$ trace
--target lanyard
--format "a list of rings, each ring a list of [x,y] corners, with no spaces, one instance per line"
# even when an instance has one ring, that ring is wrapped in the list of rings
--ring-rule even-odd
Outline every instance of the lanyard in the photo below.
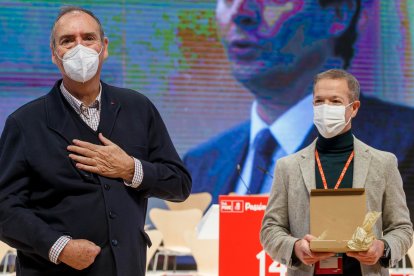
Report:
[[[338,189],[349,166],[354,156],[354,151],[352,151],[340,175],[334,188],[334,189]],[[320,161],[319,155],[317,150],[315,148],[315,155],[318,167],[321,177],[324,187],[324,189],[328,189],[326,178]]]

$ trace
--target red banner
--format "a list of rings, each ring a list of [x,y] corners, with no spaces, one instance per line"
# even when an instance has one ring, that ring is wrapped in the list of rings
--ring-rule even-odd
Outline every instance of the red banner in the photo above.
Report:
[[[268,200],[268,196],[220,196],[219,200],[220,206],[219,250],[219,276],[241,275],[260,276],[286,276],[286,267],[274,261],[264,252],[259,239],[261,224]]]
[[[268,196],[220,196],[219,201],[220,212],[219,243],[219,276],[243,275],[256,276],[285,276],[287,271],[286,267],[272,260],[264,251],[260,243],[260,230],[262,221],[268,200]],[[414,276],[413,270],[411,269],[390,269],[390,275],[395,276]]]

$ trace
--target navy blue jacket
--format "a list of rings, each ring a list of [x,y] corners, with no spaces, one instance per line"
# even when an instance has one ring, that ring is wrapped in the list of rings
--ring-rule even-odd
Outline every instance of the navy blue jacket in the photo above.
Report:
[[[412,221],[414,217],[414,109],[385,102],[377,99],[361,96],[361,107],[352,122],[352,132],[361,140],[372,147],[394,153],[399,160],[399,169],[402,175],[404,183],[404,188],[407,198],[407,204],[410,210]],[[183,158],[186,165],[192,176],[193,182],[192,192],[208,191],[213,195],[213,202],[218,202],[218,195],[227,194],[234,191],[239,176],[236,168],[239,163],[242,167],[247,154],[250,130],[250,120],[219,135],[189,151]],[[313,128],[307,136],[298,150],[303,148],[310,144],[317,136],[316,128]]]
[[[143,230],[147,208],[147,197],[154,197],[181,202],[189,195],[191,188],[191,178],[179,157],[171,141],[164,124],[157,110],[146,97],[134,91],[115,87],[102,83],[101,116],[98,131],[118,145],[130,155],[142,161],[144,176],[142,184],[136,189],[125,186],[122,179],[111,179],[78,170],[68,156],[67,146],[76,138],[99,144],[97,134],[90,129],[79,127],[79,119],[62,96],[59,88],[61,81],[57,81],[50,93],[21,107],[8,117],[0,142],[0,239],[18,249],[18,275],[111,275],[128,276],[145,275],[146,246],[151,243]],[[82,271],[77,271],[63,264],[55,265],[48,260],[48,252],[55,241],[62,235],[69,235],[75,239],[87,239],[102,247],[102,251],[92,266]]]

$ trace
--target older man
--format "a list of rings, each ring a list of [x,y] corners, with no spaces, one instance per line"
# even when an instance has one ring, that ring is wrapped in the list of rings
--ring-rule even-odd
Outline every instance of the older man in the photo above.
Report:
[[[346,68],[351,65],[354,54],[354,45],[359,33],[358,26],[363,26],[364,10],[369,8],[370,0],[297,0],[293,1],[253,0],[217,0],[216,18],[220,37],[226,50],[234,77],[254,95],[255,99],[252,106],[250,120],[223,133],[188,152],[183,159],[193,177],[193,191],[208,191],[213,194],[214,201],[218,200],[218,195],[236,192],[240,194],[269,193],[272,181],[271,174],[277,159],[300,150],[314,139],[317,134],[312,122],[312,79],[315,74],[329,68]],[[375,147],[395,153],[399,159],[401,172],[406,184],[405,189],[409,198],[414,197],[414,132],[410,124],[414,119],[413,109],[362,96],[361,101],[364,106],[361,116],[354,122],[355,132],[359,137]],[[414,200],[409,200],[410,208],[414,210]]]
[[[351,128],[361,104],[359,100],[359,83],[354,77],[345,71],[333,69],[319,74],[315,79],[313,99],[314,121],[319,133],[318,139],[302,150],[277,161],[272,190],[261,228],[261,241],[266,252],[274,259],[290,267],[287,275],[311,275],[328,274],[329,265],[321,266],[311,266],[317,262],[332,258],[328,263],[342,270],[339,274],[352,276],[365,275],[388,275],[388,265],[394,265],[406,254],[412,243],[413,231],[402,183],[395,155],[371,147],[354,137]],[[365,188],[367,199],[367,210],[381,212],[381,219],[374,225],[375,240],[367,251],[359,252],[349,252],[338,257],[331,253],[316,253],[311,251],[309,245],[314,236],[309,235],[309,199],[310,189]],[[344,258],[340,263],[337,258]]]
[[[191,179],[175,150],[160,115],[152,103],[143,95],[131,90],[114,87],[99,81],[103,61],[108,55],[108,40],[97,17],[90,11],[76,7],[63,8],[53,25],[50,44],[52,60],[60,70],[63,79],[56,82],[49,94],[25,105],[8,117],[0,142],[0,239],[18,249],[17,275],[115,275],[145,275],[146,246],[150,246],[150,241],[144,231],[147,198],[152,196],[175,201],[182,201],[189,195],[191,188]]]

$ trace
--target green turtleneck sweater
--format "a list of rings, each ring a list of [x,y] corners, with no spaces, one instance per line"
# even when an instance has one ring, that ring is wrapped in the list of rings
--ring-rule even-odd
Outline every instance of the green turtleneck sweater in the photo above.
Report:
[[[347,161],[354,148],[354,139],[351,130],[330,139],[327,139],[319,135],[316,144],[316,148],[318,152],[327,183],[328,188],[333,190]],[[347,257],[346,254],[342,254],[343,260],[343,275],[350,276],[358,276],[362,275],[361,272],[360,263],[355,258]],[[352,188],[353,178],[353,160],[352,160],[340,185],[338,188]],[[318,189],[324,189],[324,188],[317,164],[315,159],[315,165],[316,187]]]
[[[327,185],[330,190],[334,188],[341,173],[349,157],[353,150],[353,136],[351,131],[347,131],[347,132],[332,138],[327,139],[319,135],[316,144],[316,148],[318,152],[323,170],[327,181]],[[352,160],[340,185],[339,188],[352,188],[353,174],[353,160]],[[315,159],[315,165],[316,187],[318,189],[322,189],[324,188],[317,164]]]

